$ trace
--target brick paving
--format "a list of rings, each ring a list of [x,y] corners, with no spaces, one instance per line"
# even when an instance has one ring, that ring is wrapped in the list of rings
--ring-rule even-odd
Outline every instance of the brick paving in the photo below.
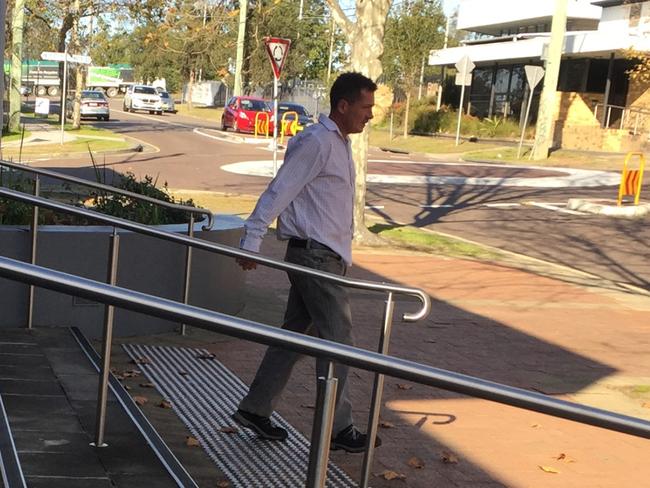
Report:
[[[650,324],[650,298],[583,286],[502,266],[414,253],[363,250],[356,253],[350,276],[422,287],[433,297],[431,317],[416,324],[395,323],[390,354],[435,366],[645,418],[650,417],[650,359],[646,329]],[[387,377],[381,418],[395,427],[379,429],[385,445],[377,450],[373,474],[393,470],[407,478],[389,481],[374,476],[373,487],[405,486],[414,488],[445,487],[615,487],[648,486],[650,473],[644,454],[650,441],[419,385],[398,386],[398,381]],[[261,268],[247,275],[248,290],[243,317],[279,325],[288,291],[288,279],[279,271]],[[296,367],[278,411],[304,433],[310,435],[314,396],[314,361],[306,358]],[[384,298],[379,294],[351,291],[357,345],[367,348],[376,348]],[[224,338],[209,346],[224,363],[247,382],[251,380],[265,347],[234,339]],[[351,375],[351,388],[357,422],[365,425],[372,375],[354,369]],[[333,452],[331,458],[358,479],[362,456]],[[284,247],[270,238],[266,239],[264,253],[280,258]],[[395,312],[417,309],[417,303],[400,299]],[[422,469],[411,468],[406,462],[415,455],[425,463]],[[457,457],[458,463],[444,463],[445,452]]]

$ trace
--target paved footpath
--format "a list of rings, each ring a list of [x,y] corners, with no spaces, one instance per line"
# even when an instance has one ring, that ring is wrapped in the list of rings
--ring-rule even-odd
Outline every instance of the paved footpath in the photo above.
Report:
[[[417,324],[396,322],[391,342],[391,354],[426,364],[641,417],[650,418],[650,358],[646,328],[650,326],[650,298],[582,286],[501,266],[413,253],[359,249],[350,276],[422,287],[434,299],[431,317]],[[646,462],[650,441],[461,395],[386,378],[382,419],[394,427],[379,429],[385,444],[378,450],[372,473],[379,474],[388,470],[404,475],[406,479],[389,481],[379,476],[373,477],[373,487],[405,486],[414,488],[445,487],[638,487],[650,485],[650,465]],[[247,305],[241,316],[279,325],[288,291],[288,279],[277,270],[261,269],[248,273]],[[297,366],[278,411],[304,433],[310,434],[314,399],[313,360],[305,359]],[[355,290],[351,292],[357,344],[367,348],[376,348],[384,296]],[[265,347],[235,339],[224,338],[209,346],[224,363],[247,382],[251,380]],[[351,387],[357,423],[365,425],[372,375],[355,369],[351,374]],[[362,456],[333,452],[331,458],[358,479]],[[284,248],[271,237],[266,240],[263,253],[280,258]],[[399,300],[395,313],[417,309],[417,302]],[[424,466],[418,469],[406,464],[413,457],[419,458]]]

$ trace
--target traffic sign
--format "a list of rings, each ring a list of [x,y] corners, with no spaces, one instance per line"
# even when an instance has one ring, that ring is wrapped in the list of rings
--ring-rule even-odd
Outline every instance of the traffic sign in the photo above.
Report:
[[[545,73],[545,71],[542,67],[538,66],[530,65],[525,65],[524,68],[528,83],[531,91],[536,87],[543,77]]]
[[[58,61],[63,62],[67,60],[67,62],[82,64],[91,64],[91,60],[90,56],[82,55],[74,55],[63,52],[42,52],[40,57],[44,60],[53,61]]]
[[[279,79],[283,67],[291,44],[291,40],[287,39],[271,37],[265,37],[264,40],[265,45],[273,70],[275,78]]]
[[[455,65],[458,72],[463,77],[472,72],[476,65],[471,60],[466,54]]]
[[[463,74],[459,73],[457,73],[455,77],[455,84],[461,86],[467,86],[471,85],[472,81],[472,74],[470,73]]]

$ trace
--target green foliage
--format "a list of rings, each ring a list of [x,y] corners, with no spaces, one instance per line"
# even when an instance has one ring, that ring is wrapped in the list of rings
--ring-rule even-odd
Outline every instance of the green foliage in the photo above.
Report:
[[[32,213],[32,207],[27,204],[15,201],[10,199],[0,198],[0,225],[25,225],[29,223]],[[25,193],[33,193],[33,185],[31,180],[14,171],[8,171],[4,168],[0,168],[0,186]]]

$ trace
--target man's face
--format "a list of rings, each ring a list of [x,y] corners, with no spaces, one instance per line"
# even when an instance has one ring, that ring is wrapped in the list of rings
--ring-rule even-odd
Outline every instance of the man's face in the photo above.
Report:
[[[344,99],[341,103],[343,110],[344,119],[348,134],[359,133],[363,131],[366,124],[373,118],[372,109],[374,105],[374,92],[364,89],[362,89],[360,93],[360,97],[351,104]]]

